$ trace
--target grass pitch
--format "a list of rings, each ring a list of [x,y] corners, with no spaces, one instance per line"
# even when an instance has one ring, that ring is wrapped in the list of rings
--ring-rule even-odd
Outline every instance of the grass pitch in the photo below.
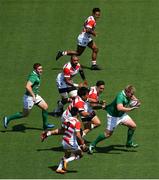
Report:
[[[99,48],[98,62],[104,70],[96,72],[85,69],[85,73],[90,85],[94,85],[97,80],[105,80],[106,84],[106,89],[103,96],[109,104],[119,90],[129,84],[133,84],[137,90],[137,95],[142,103],[141,108],[131,113],[131,115],[137,123],[137,129],[134,137],[135,141],[141,146],[138,149],[128,150],[124,147],[126,139],[127,128],[123,127],[118,127],[111,138],[97,145],[97,150],[93,156],[85,154],[81,160],[73,162],[69,164],[69,172],[64,175],[55,174],[55,170],[63,154],[61,146],[61,136],[49,137],[47,141],[43,143],[40,142],[40,136],[42,124],[40,110],[35,107],[28,118],[11,122],[7,130],[4,129],[1,122],[0,133],[0,178],[5,179],[25,178],[38,179],[93,179],[107,179],[120,178],[125,179],[134,178],[159,178],[159,155],[158,151],[159,147],[159,136],[157,131],[159,126],[158,119],[158,99],[159,75],[158,71],[159,63],[159,25],[158,21],[159,11],[159,0],[92,0],[90,1],[79,0],[0,0],[0,37],[1,41],[0,46],[0,75],[1,89],[0,87],[1,101],[0,105],[1,113],[1,120],[4,115],[8,115],[21,110],[22,106],[22,98],[27,75],[32,69],[33,63],[38,62],[42,63],[44,70],[42,78],[41,95],[48,102],[50,112],[55,106],[59,95],[56,88],[55,79],[57,75],[61,70],[63,64],[69,60],[69,57],[62,57],[57,63],[55,60],[57,50],[62,49],[76,49],[76,39],[81,30],[83,22],[90,13],[93,7],[100,7],[102,12],[101,18],[97,24],[97,29],[98,35],[95,41]],[[91,132],[87,137],[88,142],[94,140],[98,134],[104,130],[105,126],[105,117],[106,115],[104,111],[97,111],[102,122],[102,126]],[[90,66],[90,61],[91,51],[87,49],[83,54],[80,61],[85,66]],[[55,123],[56,127],[60,126],[60,122],[58,118],[49,117],[49,121]]]

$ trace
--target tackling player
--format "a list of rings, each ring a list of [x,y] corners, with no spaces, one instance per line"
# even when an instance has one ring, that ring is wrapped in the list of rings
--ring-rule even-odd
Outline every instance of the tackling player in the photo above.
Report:
[[[14,114],[9,116],[5,116],[3,119],[3,123],[5,128],[7,128],[10,121],[17,119],[23,118],[28,116],[30,112],[34,105],[36,105],[40,108],[42,109],[43,128],[44,130],[49,128],[53,128],[55,126],[52,124],[48,124],[48,111],[47,113],[48,106],[46,102],[44,100],[39,94],[38,96],[39,90],[39,88],[41,81],[40,77],[43,71],[42,65],[39,63],[35,63],[33,66],[33,70],[28,77],[26,85],[26,91],[23,97],[23,110],[22,112],[18,112]]]
[[[87,18],[84,23],[82,31],[79,35],[77,41],[77,47],[76,51],[71,50],[63,51],[58,51],[57,55],[56,56],[56,60],[58,60],[61,56],[68,55],[75,55],[80,56],[84,51],[87,46],[92,50],[92,63],[91,70],[100,70],[100,69],[96,63],[97,56],[98,50],[98,49],[95,43],[92,38],[92,36],[96,37],[97,35],[96,30],[95,32],[96,20],[100,18],[101,12],[99,8],[93,8],[92,13],[92,15]]]
[[[96,144],[105,139],[109,138],[113,133],[116,127],[120,124],[128,127],[127,137],[126,146],[127,147],[131,148],[131,147],[135,148],[138,147],[138,144],[133,143],[132,139],[134,132],[136,128],[136,124],[132,118],[126,113],[140,107],[140,103],[139,100],[135,97],[134,92],[135,94],[135,89],[132,85],[128,85],[125,89],[118,93],[113,102],[106,106],[105,110],[107,111],[107,127],[104,133],[100,134],[96,139],[96,140],[91,143],[89,147],[89,153],[92,154],[93,152],[94,147],[95,149]],[[131,100],[138,100],[138,102],[134,107],[130,107],[130,104]]]

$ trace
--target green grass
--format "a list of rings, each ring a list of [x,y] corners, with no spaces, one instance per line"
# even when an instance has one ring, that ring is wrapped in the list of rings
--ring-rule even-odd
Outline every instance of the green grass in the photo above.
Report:
[[[64,57],[56,63],[55,56],[58,49],[76,49],[76,38],[82,27],[84,19],[90,14],[93,7],[100,7],[102,11],[102,15],[100,20],[97,24],[97,28],[98,36],[95,40],[99,48],[98,62],[104,70],[96,72],[85,69],[85,73],[90,85],[94,85],[97,80],[102,79],[106,81],[106,89],[103,96],[109,104],[119,90],[129,84],[133,84],[137,90],[137,95],[142,103],[141,108],[131,113],[130,114],[137,124],[137,129],[134,138],[136,142],[141,145],[136,151],[127,151],[123,146],[125,143],[127,128],[123,127],[118,127],[111,138],[98,144],[96,153],[92,156],[85,154],[83,159],[70,163],[69,168],[70,172],[64,175],[55,174],[55,170],[63,154],[61,147],[61,136],[50,137],[46,142],[40,143],[40,136],[42,124],[40,110],[35,107],[30,115],[27,119],[19,120],[10,123],[9,127],[6,131],[1,124],[0,131],[0,178],[4,179],[10,178],[59,179],[88,178],[86,179],[98,178],[102,179],[117,178],[127,179],[132,178],[159,178],[159,155],[158,151],[159,147],[158,122],[158,99],[159,75],[158,71],[159,63],[159,25],[158,21],[159,11],[159,0],[92,0],[90,1],[80,0],[0,0],[0,80],[1,84],[0,89],[1,101],[0,105],[1,113],[1,119],[4,115],[8,115],[21,110],[22,106],[22,98],[27,75],[32,69],[33,62],[41,62],[44,68],[44,73],[42,77],[41,96],[48,102],[50,112],[55,106],[59,95],[56,87],[55,78],[65,62],[69,61],[69,57]],[[105,127],[105,119],[106,113],[99,110],[98,114],[102,122],[102,126],[88,134],[87,140],[93,141],[99,133],[103,131]],[[81,57],[80,63],[90,67],[90,61],[91,51],[87,48]],[[60,126],[60,121],[56,118],[49,117],[49,121],[55,123],[57,127]]]

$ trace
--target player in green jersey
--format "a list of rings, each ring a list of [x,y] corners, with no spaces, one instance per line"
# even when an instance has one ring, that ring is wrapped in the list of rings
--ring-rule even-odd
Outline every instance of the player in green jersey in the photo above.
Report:
[[[96,144],[105,139],[109,138],[113,133],[116,127],[120,124],[128,127],[126,146],[127,147],[134,147],[134,148],[138,146],[138,144],[133,143],[132,139],[134,132],[136,128],[136,124],[133,120],[127,113],[128,112],[133,110],[137,108],[139,108],[140,104],[139,100],[135,97],[134,92],[135,94],[135,89],[132,85],[128,85],[125,89],[118,93],[113,102],[109,104],[105,107],[105,109],[107,112],[107,127],[104,133],[100,134],[96,139],[96,140],[91,143],[89,147],[89,153],[92,154],[93,152],[94,147],[95,149]],[[130,103],[132,100],[136,100],[137,102],[136,106],[130,107]]]
[[[39,88],[41,80],[40,77],[42,73],[43,69],[42,70],[42,65],[39,63],[35,63],[33,66],[33,71],[29,74],[26,85],[26,91],[23,97],[23,110],[22,112],[18,112],[14,114],[9,116],[5,116],[3,119],[3,124],[5,128],[7,128],[10,121],[17,119],[23,118],[28,116],[30,112],[34,105],[36,105],[40,108],[42,109],[43,128],[45,130],[49,128],[53,128],[55,126],[52,124],[48,124],[48,111],[47,113],[48,106],[47,104],[42,97],[38,95],[39,91]]]

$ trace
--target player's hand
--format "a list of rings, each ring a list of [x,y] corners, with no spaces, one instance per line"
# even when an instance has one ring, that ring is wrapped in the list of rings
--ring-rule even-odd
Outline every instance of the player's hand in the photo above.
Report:
[[[87,87],[88,85],[88,84],[87,80],[84,80],[83,85],[83,86]]]
[[[82,151],[84,152],[88,151],[88,145],[87,147],[84,143],[83,145],[80,145]]]
[[[83,82],[79,83],[78,87],[80,88],[83,87],[83,83],[81,83]]]

